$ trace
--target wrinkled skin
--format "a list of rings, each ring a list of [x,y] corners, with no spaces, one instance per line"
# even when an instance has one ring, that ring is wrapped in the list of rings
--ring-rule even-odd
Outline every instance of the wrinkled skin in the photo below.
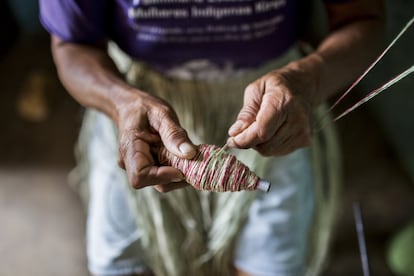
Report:
[[[312,106],[310,101],[300,94],[301,91],[307,91],[313,88],[303,88],[303,80],[295,80],[295,73],[285,70],[276,70],[269,73],[247,86],[244,96],[244,105],[239,113],[236,121],[229,130],[229,137],[228,146],[242,148],[254,148],[261,154],[265,156],[276,156],[288,154],[298,148],[307,146],[311,143],[312,125]]]
[[[229,146],[241,148],[254,148],[264,156],[281,156],[310,144],[312,131],[312,111],[319,104],[342,89],[354,79],[378,53],[382,42],[384,27],[384,14],[382,0],[355,0],[346,3],[326,4],[330,32],[319,45],[313,53],[282,68],[277,68],[250,84],[245,90],[244,101],[236,121],[229,131]],[[159,166],[153,157],[160,145],[179,157],[190,159],[196,154],[196,149],[181,126],[174,111],[168,103],[126,83],[107,53],[106,41],[100,41],[93,45],[82,45],[65,41],[52,34],[52,51],[61,81],[72,96],[83,106],[97,109],[111,118],[119,129],[119,165],[126,170],[131,186],[137,189],[152,186],[161,192],[165,192],[187,186],[183,181],[183,174],[173,167]],[[235,275],[251,275],[246,272],[235,269]]]
[[[310,144],[312,131],[312,111],[319,104],[342,89],[360,74],[381,48],[384,30],[384,13],[382,0],[355,0],[344,3],[326,3],[330,31],[313,53],[282,68],[277,68],[250,84],[245,90],[244,101],[236,121],[229,131],[229,146],[241,148],[254,148],[264,156],[281,156]],[[83,106],[97,109],[111,118],[119,129],[119,165],[126,170],[131,186],[137,189],[152,186],[161,192],[165,192],[187,186],[183,181],[183,175],[179,170],[166,166],[159,166],[153,157],[160,145],[179,157],[190,159],[196,154],[196,149],[181,126],[174,111],[168,103],[126,83],[107,53],[106,41],[100,41],[93,45],[83,45],[65,41],[52,34],[52,51],[61,81],[72,96]],[[251,274],[236,269],[234,274],[246,276]]]
[[[120,109],[118,122],[119,136],[119,165],[127,171],[129,181],[132,186],[137,189],[152,185],[161,192],[165,192],[188,185],[183,181],[184,177],[180,171],[174,168],[166,166],[158,166],[157,161],[153,157],[157,155],[157,151],[161,144],[175,154],[184,158],[192,158],[196,152],[195,147],[191,144],[188,145],[187,151],[181,152],[179,147],[184,143],[188,143],[189,140],[186,131],[180,127],[177,116],[169,104],[162,100],[151,96],[146,93],[137,97],[140,92],[131,94],[132,99],[124,106]],[[174,146],[178,144],[178,149]]]

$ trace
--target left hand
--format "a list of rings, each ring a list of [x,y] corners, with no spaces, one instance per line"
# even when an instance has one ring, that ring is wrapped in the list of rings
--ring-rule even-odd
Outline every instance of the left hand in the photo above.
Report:
[[[230,137],[227,144],[231,147],[244,148],[254,148],[261,154],[265,156],[278,156],[287,154],[299,148],[304,147],[309,145],[311,141],[312,127],[312,105],[309,99],[314,94],[315,86],[312,79],[295,70],[284,69],[274,70],[247,86],[245,90],[243,107],[239,113],[236,121],[230,128],[228,133]]]

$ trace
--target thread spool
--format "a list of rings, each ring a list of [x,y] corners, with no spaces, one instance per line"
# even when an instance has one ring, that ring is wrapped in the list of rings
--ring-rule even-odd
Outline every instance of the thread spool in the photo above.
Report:
[[[258,190],[268,192],[271,186],[270,182],[261,179],[245,165],[234,156],[223,149],[213,145],[202,144],[198,146],[198,152],[196,156],[190,160],[179,158],[169,152],[164,148],[160,149],[158,153],[158,159],[161,165],[166,165],[174,167],[178,169],[184,174],[186,182],[192,185],[195,189],[216,192],[233,192],[245,190],[250,191]]]

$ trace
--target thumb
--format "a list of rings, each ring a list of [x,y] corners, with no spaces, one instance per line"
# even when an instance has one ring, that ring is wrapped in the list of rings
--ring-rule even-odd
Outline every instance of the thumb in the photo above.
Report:
[[[236,122],[229,128],[228,134],[232,137],[236,136],[242,132],[250,126],[256,119],[257,114],[260,108],[261,99],[261,95],[259,86],[256,82],[247,86],[245,90],[244,97],[244,101],[243,106],[238,114]]]
[[[197,151],[196,146],[192,143],[188,137],[187,133],[179,124],[172,120],[167,120],[160,124],[159,132],[161,139],[165,147],[168,151],[181,158],[190,159],[196,155]]]

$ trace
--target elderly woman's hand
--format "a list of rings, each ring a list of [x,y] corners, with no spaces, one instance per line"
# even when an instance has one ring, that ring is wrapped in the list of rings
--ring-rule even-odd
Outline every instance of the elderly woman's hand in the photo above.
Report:
[[[271,72],[250,84],[245,90],[243,107],[239,113],[236,121],[229,130],[229,137],[228,144],[230,147],[245,148],[254,148],[260,153],[265,156],[277,156],[287,154],[299,148],[310,145],[312,133],[312,112],[314,103],[318,100],[311,97],[316,94],[318,79],[318,72],[316,70],[310,74],[306,70],[302,70],[299,63],[291,63],[285,67]],[[317,60],[314,64],[318,64]]]
[[[161,99],[152,96],[144,92],[137,90],[130,92],[128,99],[122,105],[118,106],[118,115],[117,123],[119,131],[119,165],[126,170],[130,185],[135,188],[138,189],[148,186],[154,186],[159,192],[167,192],[174,189],[184,187],[188,185],[184,181],[184,176],[179,170],[172,167],[159,165],[153,156],[162,144],[170,152],[182,158],[192,158],[196,153],[196,149],[189,139],[185,130],[180,126],[176,114],[170,105]]]

